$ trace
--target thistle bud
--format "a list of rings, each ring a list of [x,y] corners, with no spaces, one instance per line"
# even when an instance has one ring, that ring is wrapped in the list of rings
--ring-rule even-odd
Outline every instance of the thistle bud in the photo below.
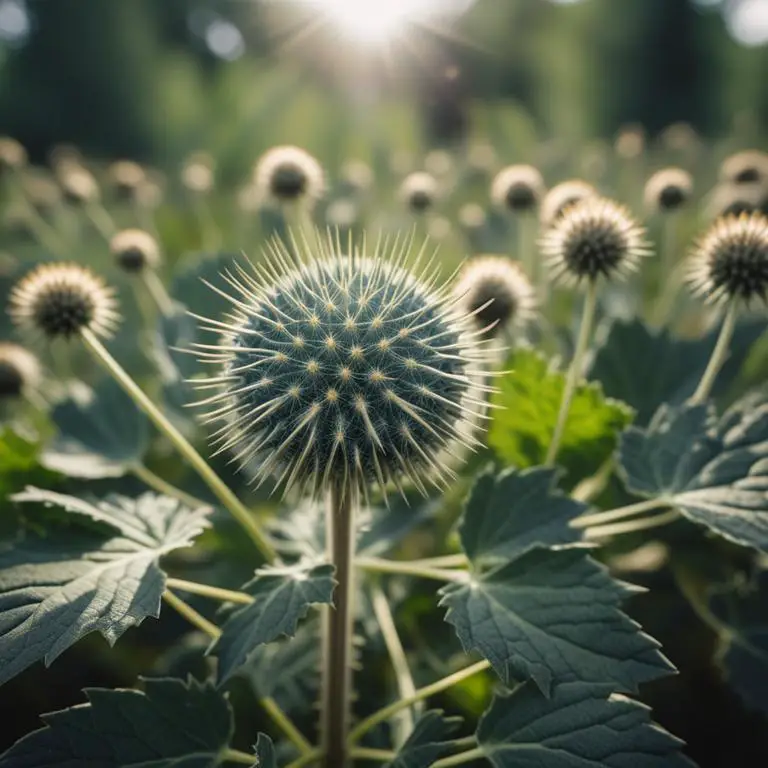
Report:
[[[734,185],[749,184],[768,184],[768,153],[755,150],[746,150],[732,155],[725,159],[720,168],[720,181]]]
[[[0,173],[5,170],[17,170],[25,166],[27,162],[27,152],[21,143],[10,137],[0,137]]]
[[[491,197],[497,208],[517,214],[526,213],[532,211],[538,207],[545,193],[544,181],[540,173],[536,168],[526,165],[512,165],[499,172],[492,183],[491,192]]]
[[[655,212],[670,213],[678,210],[688,202],[691,196],[693,187],[692,179],[689,173],[679,168],[668,168],[659,171],[652,175],[646,184],[644,195],[646,208],[650,211]]]
[[[124,271],[130,273],[139,273],[146,269],[154,269],[160,264],[160,250],[157,241],[151,234],[139,229],[127,229],[119,232],[113,236],[110,242],[110,250],[117,265]]]
[[[401,185],[399,195],[406,208],[416,214],[423,214],[435,206],[438,196],[439,184],[431,174],[424,172],[415,172],[406,177]]]
[[[62,190],[67,201],[75,205],[81,205],[99,199],[99,189],[95,178],[88,170],[80,166],[71,166],[62,166],[59,177]]]
[[[551,226],[558,220],[569,207],[587,198],[599,196],[596,190],[593,186],[582,180],[575,179],[562,182],[549,190],[542,201],[540,209],[540,221],[543,227]]]
[[[112,164],[108,171],[108,176],[111,187],[113,188],[118,198],[125,200],[134,200],[138,189],[146,180],[146,174],[143,168],[138,164],[132,161],[124,160],[120,160]]]
[[[22,395],[25,391],[37,389],[41,379],[41,369],[37,357],[26,349],[14,343],[0,342],[0,400],[8,398],[14,398]]]
[[[277,204],[285,204],[302,202],[313,204],[325,192],[325,182],[323,170],[317,160],[305,150],[292,146],[279,146],[269,150],[261,157],[256,166],[254,180],[262,198]]]

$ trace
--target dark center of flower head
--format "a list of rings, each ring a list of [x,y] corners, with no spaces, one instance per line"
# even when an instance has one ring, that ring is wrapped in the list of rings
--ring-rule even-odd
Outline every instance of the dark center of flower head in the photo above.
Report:
[[[412,211],[419,213],[424,212],[430,208],[434,199],[431,194],[425,190],[418,189],[413,191],[412,191],[408,199],[408,204]]]
[[[724,243],[711,254],[710,261],[710,279],[715,288],[724,290],[729,296],[740,298],[748,302],[757,296],[765,302],[768,297],[768,249],[764,243],[746,241],[738,244]]]
[[[743,214],[748,214],[758,210],[758,206],[754,200],[749,200],[744,198],[736,197],[727,204],[720,213],[721,216],[740,216]]]
[[[0,398],[16,397],[21,393],[24,383],[24,379],[22,374],[18,367],[7,361],[0,361]]]
[[[270,189],[272,193],[277,199],[288,200],[296,200],[305,194],[308,182],[306,171],[296,164],[284,162],[275,169],[270,180]]]
[[[621,232],[611,227],[606,226],[598,228],[590,226],[573,232],[563,245],[563,260],[567,266],[569,272],[578,278],[596,279],[600,275],[609,276],[619,267],[627,255],[627,242]]]
[[[512,182],[506,191],[505,198],[507,206],[510,210],[518,212],[529,211],[537,205],[538,199],[536,191],[532,188],[530,184],[523,182]]]
[[[36,326],[49,336],[71,336],[92,322],[94,314],[94,300],[84,291],[80,290],[75,286],[57,286],[39,296],[33,309],[33,314]]]
[[[131,246],[120,250],[116,255],[116,259],[119,266],[126,272],[134,273],[142,271],[147,263],[147,255],[143,249],[135,246]]]
[[[762,179],[762,175],[759,168],[755,166],[746,166],[733,176],[733,182],[737,184],[751,184],[760,182]]]
[[[668,184],[662,188],[659,194],[658,202],[660,209],[670,211],[675,210],[682,206],[686,201],[687,197],[686,191],[682,187],[677,184]]]
[[[518,308],[516,299],[501,280],[485,280],[476,286],[469,296],[468,308],[471,312],[475,312],[476,324],[483,329],[486,337],[496,336],[517,312]]]

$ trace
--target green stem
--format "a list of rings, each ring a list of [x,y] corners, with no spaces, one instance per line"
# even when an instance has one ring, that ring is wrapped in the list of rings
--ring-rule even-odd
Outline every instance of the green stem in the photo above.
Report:
[[[259,702],[271,718],[287,737],[298,749],[302,755],[308,755],[313,753],[313,747],[283,711],[272,697],[260,697]]]
[[[90,201],[83,207],[88,218],[96,229],[106,242],[110,242],[116,231],[116,227],[112,218],[103,206],[98,201]]]
[[[149,294],[157,306],[162,315],[168,317],[174,315],[174,303],[156,272],[150,268],[142,270],[141,277],[143,282]]]
[[[215,625],[204,617],[188,604],[168,589],[163,594],[163,599],[182,616],[194,626],[209,636],[213,640],[218,639],[221,634],[221,630]]]
[[[583,515],[570,521],[570,526],[576,528],[587,528],[592,526],[605,524],[663,507],[671,506],[670,500],[665,498],[657,498],[648,500],[617,508],[612,510],[604,511]]]
[[[485,757],[485,751],[481,748],[476,748],[471,750],[439,760],[432,764],[432,768],[449,768],[453,766],[461,765],[481,759]]]
[[[224,751],[221,755],[222,762],[232,762],[244,765],[254,766],[256,758],[253,754],[249,754],[241,751],[229,748]]]
[[[466,571],[438,569],[419,565],[415,562],[387,560],[373,557],[360,557],[355,560],[355,566],[366,570],[383,573],[407,575],[445,582],[466,582],[468,577]]]
[[[354,759],[368,760],[382,762],[387,762],[392,761],[396,756],[395,751],[367,748],[362,748],[358,747],[350,750],[350,757]]]
[[[584,539],[595,539],[653,529],[667,525],[678,520],[681,516],[680,512],[675,509],[663,514],[620,523],[613,524],[588,528],[584,532]]]
[[[315,749],[310,753],[303,755],[290,763],[286,768],[302,768],[310,764],[318,761],[322,756],[321,750]]]
[[[575,392],[576,386],[580,379],[584,356],[587,350],[591,336],[597,306],[598,284],[597,280],[591,280],[588,285],[583,311],[580,330],[574,355],[568,373],[553,437],[548,450],[545,465],[554,465],[564,433],[572,399]]]
[[[20,172],[15,169],[12,176],[13,182],[11,193],[21,207],[32,234],[41,247],[58,257],[63,258],[67,257],[67,248],[61,240],[55,228],[51,226],[37,210],[26,194]]]
[[[588,502],[600,495],[607,486],[613,472],[615,461],[615,456],[610,456],[603,464],[594,475],[590,476],[579,482],[572,492],[571,497],[575,500],[584,502]]]
[[[409,561],[412,565],[441,568],[466,568],[469,564],[469,559],[463,552],[458,554],[439,556],[421,559],[413,561]]]
[[[491,664],[487,661],[481,661],[454,673],[416,691],[413,696],[399,700],[379,710],[363,720],[352,730],[349,736],[349,744],[356,744],[364,734],[380,723],[389,719],[403,709],[439,693],[461,682],[466,679],[490,668]]]
[[[701,404],[708,399],[717,376],[727,358],[730,342],[735,328],[738,309],[738,301],[732,300],[729,305],[718,338],[707,367],[698,386],[696,391],[689,401],[692,404]]]
[[[206,502],[191,495],[169,483],[142,464],[138,463],[131,466],[130,469],[131,473],[148,486],[159,493],[176,498],[192,509],[197,509],[201,507],[211,507],[210,503]]]
[[[85,328],[79,332],[86,346],[100,364],[110,373],[137,405],[153,422],[156,426],[174,445],[206,483],[214,494],[244,528],[268,561],[274,561],[278,555],[271,542],[248,510],[218,476],[201,456],[118,363],[89,329]]]
[[[224,602],[229,602],[241,604],[253,604],[254,598],[247,594],[242,592],[229,590],[208,585],[176,578],[168,577],[166,583],[168,588],[182,591],[200,596],[207,597]]]

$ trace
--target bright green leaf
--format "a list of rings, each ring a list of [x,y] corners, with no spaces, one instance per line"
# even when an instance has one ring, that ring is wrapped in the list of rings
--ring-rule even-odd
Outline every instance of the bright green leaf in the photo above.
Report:
[[[465,650],[478,652],[491,663],[494,669],[506,684],[532,678],[546,696],[558,683],[576,681],[612,684],[620,690],[635,692],[639,684],[669,674],[674,669],[658,650],[658,645],[619,609],[624,598],[641,590],[612,579],[604,567],[591,559],[583,549],[550,550],[534,548],[508,564],[483,574],[471,574],[466,584],[451,584],[443,588],[440,605],[447,607],[446,621],[453,625]]]
[[[530,683],[522,684],[510,694],[497,696],[478,726],[477,737],[481,750],[495,768],[691,768],[692,764],[680,751],[681,741],[650,721],[648,709],[640,703],[611,692],[610,686],[598,686],[573,682],[556,686],[550,698],[546,698]]]
[[[455,717],[444,717],[442,711],[432,710],[424,713],[415,725],[413,731],[398,752],[394,761],[388,764],[389,768],[429,768],[450,749],[450,737],[461,723],[461,718]]]
[[[515,352],[504,365],[510,372],[494,382],[499,389],[491,401],[502,409],[494,410],[488,440],[498,457],[509,464],[522,468],[543,464],[554,432],[565,383],[565,374],[552,368],[539,352],[529,349],[522,349]],[[594,474],[610,456],[615,447],[617,434],[632,421],[632,410],[623,403],[606,398],[598,381],[578,385],[573,398],[557,462],[566,468],[571,482]]]
[[[145,680],[145,692],[130,690],[85,689],[88,703],[42,716],[46,726],[25,736],[0,757],[0,768],[160,768],[214,768],[222,764],[221,754],[228,744],[233,731],[231,710],[224,696],[211,685],[190,679],[188,683],[175,679]]]
[[[191,511],[174,499],[149,493],[135,499],[118,496],[93,501],[32,488],[12,498],[19,502],[35,502],[59,507],[115,529],[109,534],[94,530],[69,529],[46,537],[31,536],[4,545],[0,552],[0,684],[42,658],[47,666],[71,645],[88,633],[98,631],[112,644],[130,627],[137,625],[147,616],[158,617],[166,579],[157,562],[161,556],[175,549],[188,546],[206,526],[205,510]]]
[[[35,438],[21,434],[9,426],[2,426],[0,430],[0,499],[5,499],[12,494],[23,489],[26,485],[35,483],[50,482],[55,475],[42,467],[39,462],[39,443]]]

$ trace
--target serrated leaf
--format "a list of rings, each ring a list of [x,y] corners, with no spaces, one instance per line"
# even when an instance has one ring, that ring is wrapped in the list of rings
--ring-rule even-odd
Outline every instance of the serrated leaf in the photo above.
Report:
[[[552,369],[547,361],[538,351],[520,348],[506,361],[505,369],[512,371],[494,382],[499,391],[492,397],[492,403],[502,407],[494,411],[487,441],[501,460],[520,468],[543,465],[554,432],[565,383],[565,374]],[[571,404],[557,462],[567,469],[571,482],[594,474],[610,456],[615,447],[617,433],[632,421],[632,410],[623,403],[605,397],[598,381],[578,385]]]
[[[172,679],[145,680],[145,691],[127,690],[85,689],[88,703],[42,716],[47,726],[24,737],[0,757],[0,768],[175,768],[213,768],[222,764],[222,754],[232,735],[232,714],[225,697],[210,684]]]
[[[122,476],[134,464],[141,460],[149,445],[149,426],[146,418],[113,379],[104,379],[94,391],[83,387],[55,406],[51,414],[58,431],[41,456],[41,462],[45,467],[71,476],[91,479]]]
[[[399,750],[394,761],[388,764],[389,768],[429,768],[450,749],[449,737],[455,732],[461,722],[461,718],[455,717],[445,718],[441,710],[432,710],[424,713],[415,725],[411,734]]]
[[[710,601],[711,610],[727,629],[721,635],[721,646],[718,657],[726,673],[728,681],[749,707],[768,714],[768,571],[761,571],[753,584],[748,587],[713,595]]]
[[[259,733],[257,737],[257,742],[254,748],[256,757],[256,761],[251,768],[278,768],[274,746],[270,738],[263,733]]]
[[[497,474],[491,467],[479,476],[471,490],[463,511],[459,531],[464,550],[472,562],[510,560],[536,546],[549,546],[573,543],[580,539],[580,533],[569,525],[569,521],[583,513],[588,506],[566,496],[556,489],[557,470],[544,466],[521,471],[512,468]]]
[[[245,663],[249,655],[259,646],[271,642],[284,635],[291,636],[295,635],[298,623],[308,612],[311,605],[330,603],[335,583],[333,579],[333,566],[325,564],[319,565],[300,563],[294,566],[264,568],[257,571],[254,579],[241,588],[254,598],[254,602],[232,613],[222,627],[222,634],[212,645],[210,652],[217,656],[219,661],[218,675],[219,683],[225,682]]]
[[[447,607],[446,621],[453,625],[465,650],[478,652],[490,662],[505,684],[532,678],[546,696],[556,684],[574,681],[613,684],[617,689],[634,692],[639,684],[669,674],[674,669],[658,650],[658,643],[640,631],[639,627],[620,610],[620,602],[629,595],[642,590],[612,579],[605,568],[579,549],[558,550],[534,549],[508,564],[483,574],[470,574],[467,584],[451,584],[441,589],[441,606]]]
[[[749,396],[736,404],[718,421],[710,405],[661,406],[646,429],[630,428],[621,437],[619,455],[620,469],[629,490],[642,496],[664,500],[681,511],[687,518],[738,544],[768,552],[768,399],[764,396]]]
[[[188,546],[206,526],[205,510],[191,511],[174,499],[149,493],[135,499],[115,495],[96,501],[35,489],[29,489],[12,500],[59,506],[71,512],[110,526],[115,532],[70,529],[47,537],[32,536],[6,544],[0,552],[0,683],[5,682],[41,658],[48,665],[70,646],[88,633],[98,631],[112,644],[130,627],[137,625],[147,616],[158,617],[166,577],[157,564],[161,556],[175,549]]]
[[[650,721],[648,707],[618,694],[612,694],[610,687],[573,682],[556,686],[550,698],[543,697],[533,684],[525,683],[509,694],[497,696],[479,723],[477,737],[480,749],[495,768],[690,768],[694,765],[680,752],[683,742]]]
[[[601,381],[606,395],[620,399],[637,410],[636,423],[642,426],[648,423],[660,403],[681,404],[693,394],[709,361],[720,330],[716,328],[699,340],[675,339],[667,329],[654,330],[638,319],[614,321],[603,343],[597,351],[589,374],[590,378]],[[716,380],[714,394],[725,391],[741,369],[751,348],[765,330],[764,320],[745,320],[738,324],[729,348],[729,356]]]

